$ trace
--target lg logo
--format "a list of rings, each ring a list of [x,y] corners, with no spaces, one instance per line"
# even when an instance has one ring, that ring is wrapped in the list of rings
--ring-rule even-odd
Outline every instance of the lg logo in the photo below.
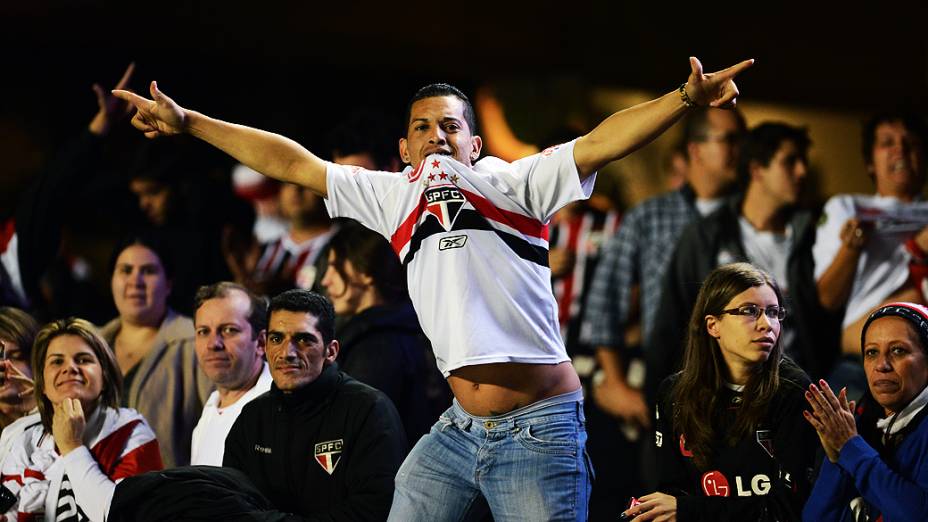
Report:
[[[711,471],[704,474],[701,481],[703,490],[706,496],[717,496],[726,497],[730,496],[731,489],[727,479],[720,471]],[[767,495],[771,488],[771,482],[768,476],[761,474],[753,476],[750,480],[750,489],[746,489],[742,476],[735,476],[735,485],[736,495],[740,497],[748,497],[754,495]]]

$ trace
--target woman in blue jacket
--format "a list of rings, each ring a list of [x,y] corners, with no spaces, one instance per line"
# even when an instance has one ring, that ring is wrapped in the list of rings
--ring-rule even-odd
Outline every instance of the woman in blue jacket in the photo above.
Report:
[[[817,431],[826,455],[817,481],[803,512],[803,519],[816,521],[843,520],[921,521],[928,520],[928,423],[923,421],[928,411],[928,308],[917,304],[900,302],[886,305],[872,313],[865,324],[862,335],[862,354],[870,393],[855,410],[854,401],[848,401],[845,389],[835,395],[822,380],[820,388],[812,384],[805,396],[812,407],[812,413],[804,412],[807,419]]]

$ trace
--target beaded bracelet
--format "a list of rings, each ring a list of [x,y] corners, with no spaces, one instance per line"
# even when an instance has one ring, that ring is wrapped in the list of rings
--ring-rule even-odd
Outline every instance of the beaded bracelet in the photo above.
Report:
[[[697,105],[689,96],[685,88],[688,82],[684,82],[679,89],[679,93],[682,103],[688,108],[698,107]]]

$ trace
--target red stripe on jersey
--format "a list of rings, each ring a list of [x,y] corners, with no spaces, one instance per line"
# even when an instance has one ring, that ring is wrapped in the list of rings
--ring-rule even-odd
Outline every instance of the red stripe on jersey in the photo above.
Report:
[[[101,469],[108,477],[112,477],[113,473],[119,464],[129,441],[137,425],[141,423],[141,419],[135,419],[116,429],[112,433],[101,440],[90,450]]]
[[[459,190],[481,215],[489,219],[506,225],[526,235],[543,239],[547,241],[549,236],[548,226],[533,218],[526,216],[507,210],[499,208],[485,198],[475,193],[459,188]]]
[[[427,204],[424,195],[420,197],[419,203],[396,230],[391,237],[391,246],[398,256],[402,250],[410,240],[421,215],[425,212]]]
[[[33,513],[27,513],[17,512],[17,522],[31,522],[39,520],[39,514]]]
[[[21,475],[2,475],[0,478],[0,483],[12,481],[18,483],[21,487],[23,484],[23,479]]]
[[[32,469],[26,468],[23,473],[23,478],[33,478],[39,480],[46,480],[44,473]]]
[[[7,249],[9,243],[15,233],[15,219],[9,219],[0,226],[0,253],[4,253]]]
[[[152,439],[125,454],[117,464],[112,474],[108,474],[109,478],[114,481],[147,472],[160,470],[164,467],[162,462],[159,445],[156,439]]]
[[[574,298],[575,278],[575,271],[571,270],[563,279],[563,293],[558,302],[559,310],[559,320],[561,325],[566,325],[570,318],[570,309]],[[576,216],[572,216],[566,225],[567,233],[566,247],[562,247],[569,252],[578,253],[577,247],[581,234],[580,230],[584,220],[584,214]],[[575,267],[577,261],[575,256]]]

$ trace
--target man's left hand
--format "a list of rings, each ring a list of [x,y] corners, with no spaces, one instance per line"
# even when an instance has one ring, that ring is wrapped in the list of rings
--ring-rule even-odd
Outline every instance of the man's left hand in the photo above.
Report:
[[[704,74],[702,65],[696,57],[690,57],[691,73],[688,78],[685,89],[690,99],[699,107],[734,108],[736,103],[739,92],[734,82],[736,76],[754,63],[753,59],[746,60],[718,72]]]

